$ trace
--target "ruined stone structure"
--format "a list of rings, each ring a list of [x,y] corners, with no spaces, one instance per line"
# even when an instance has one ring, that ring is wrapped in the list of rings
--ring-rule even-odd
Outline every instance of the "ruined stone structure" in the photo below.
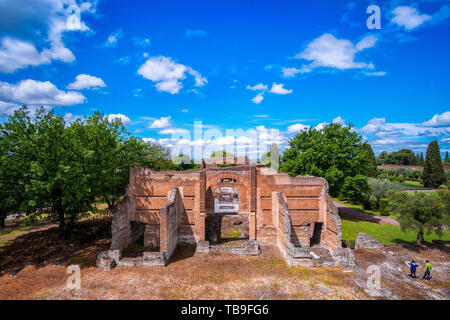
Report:
[[[224,250],[238,254],[251,255],[260,253],[259,243],[266,243],[276,245],[290,265],[313,266],[315,254],[309,252],[312,246],[317,245],[327,249],[332,254],[341,250],[341,223],[337,211],[328,193],[328,185],[325,179],[308,176],[291,177],[262,165],[249,164],[247,160],[246,164],[224,167],[219,167],[203,162],[201,171],[167,172],[157,172],[141,167],[130,168],[130,181],[124,198],[113,212],[112,241],[110,250],[99,254],[97,261],[98,266],[108,269],[117,265],[166,265],[178,244],[183,243],[195,244],[197,254],[206,253],[212,250]],[[130,258],[122,257],[121,252],[142,237],[145,250],[142,256]],[[239,246],[228,245],[220,246],[221,239],[229,234],[241,241]],[[230,228],[224,231],[223,226]]]

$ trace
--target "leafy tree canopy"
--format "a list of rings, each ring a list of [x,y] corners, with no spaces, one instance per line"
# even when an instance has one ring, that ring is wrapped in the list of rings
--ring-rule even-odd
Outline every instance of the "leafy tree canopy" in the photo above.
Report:
[[[399,221],[403,230],[408,229],[418,230],[417,243],[423,243],[423,236],[425,232],[435,231],[438,235],[442,235],[442,219],[450,214],[450,191],[430,192],[402,192],[388,191],[389,204],[388,208],[391,212],[400,214]]]
[[[345,126],[337,123],[333,123],[326,126],[321,130],[310,129],[302,131],[289,141],[289,147],[283,154],[281,170],[293,176],[300,175],[312,175],[326,178],[330,187],[330,193],[334,196],[339,195],[345,177],[352,177],[358,174],[365,174],[367,169],[368,161],[367,150],[363,147],[362,137],[352,129],[352,126]]]

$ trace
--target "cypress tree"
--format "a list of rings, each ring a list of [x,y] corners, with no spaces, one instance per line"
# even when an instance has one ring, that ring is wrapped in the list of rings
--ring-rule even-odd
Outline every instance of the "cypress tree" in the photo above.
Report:
[[[444,162],[446,163],[450,163],[450,159],[449,156],[448,151],[446,151],[445,158]]]
[[[423,153],[418,153],[416,156],[416,165],[421,166],[425,165],[424,164],[423,155]]]
[[[366,171],[366,176],[371,177],[376,177],[377,175],[377,161],[375,155],[371,146],[368,142],[364,142],[363,146],[367,153],[368,163]]]
[[[427,187],[438,188],[445,180],[445,175],[442,162],[442,158],[441,158],[439,146],[437,141],[431,141],[427,149],[425,162],[423,172],[423,178],[424,186]]]

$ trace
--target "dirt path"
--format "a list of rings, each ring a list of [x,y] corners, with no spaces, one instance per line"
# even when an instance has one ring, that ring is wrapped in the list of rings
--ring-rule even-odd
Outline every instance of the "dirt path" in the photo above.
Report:
[[[378,216],[366,213],[353,208],[347,207],[345,205],[335,202],[334,202],[340,213],[344,213],[350,216],[363,220],[370,222],[372,222],[383,225],[385,224],[389,224],[398,226],[400,225],[398,221],[392,218],[384,216]]]

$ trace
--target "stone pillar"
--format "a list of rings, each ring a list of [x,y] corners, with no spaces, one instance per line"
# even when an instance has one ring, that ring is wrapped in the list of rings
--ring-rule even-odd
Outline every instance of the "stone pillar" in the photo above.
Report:
[[[206,216],[205,211],[205,207],[206,185],[206,173],[207,172],[204,171],[200,172],[199,191],[199,205],[200,207],[198,219],[197,218],[196,224],[198,239],[200,241],[205,241],[205,222]]]
[[[249,239],[252,240],[256,240],[256,198],[257,194],[256,175],[256,167],[251,165],[250,170],[251,174],[250,175],[251,184],[250,197],[250,204],[249,225]]]
[[[254,212],[250,212],[249,217],[249,240],[256,240],[256,213]]]

